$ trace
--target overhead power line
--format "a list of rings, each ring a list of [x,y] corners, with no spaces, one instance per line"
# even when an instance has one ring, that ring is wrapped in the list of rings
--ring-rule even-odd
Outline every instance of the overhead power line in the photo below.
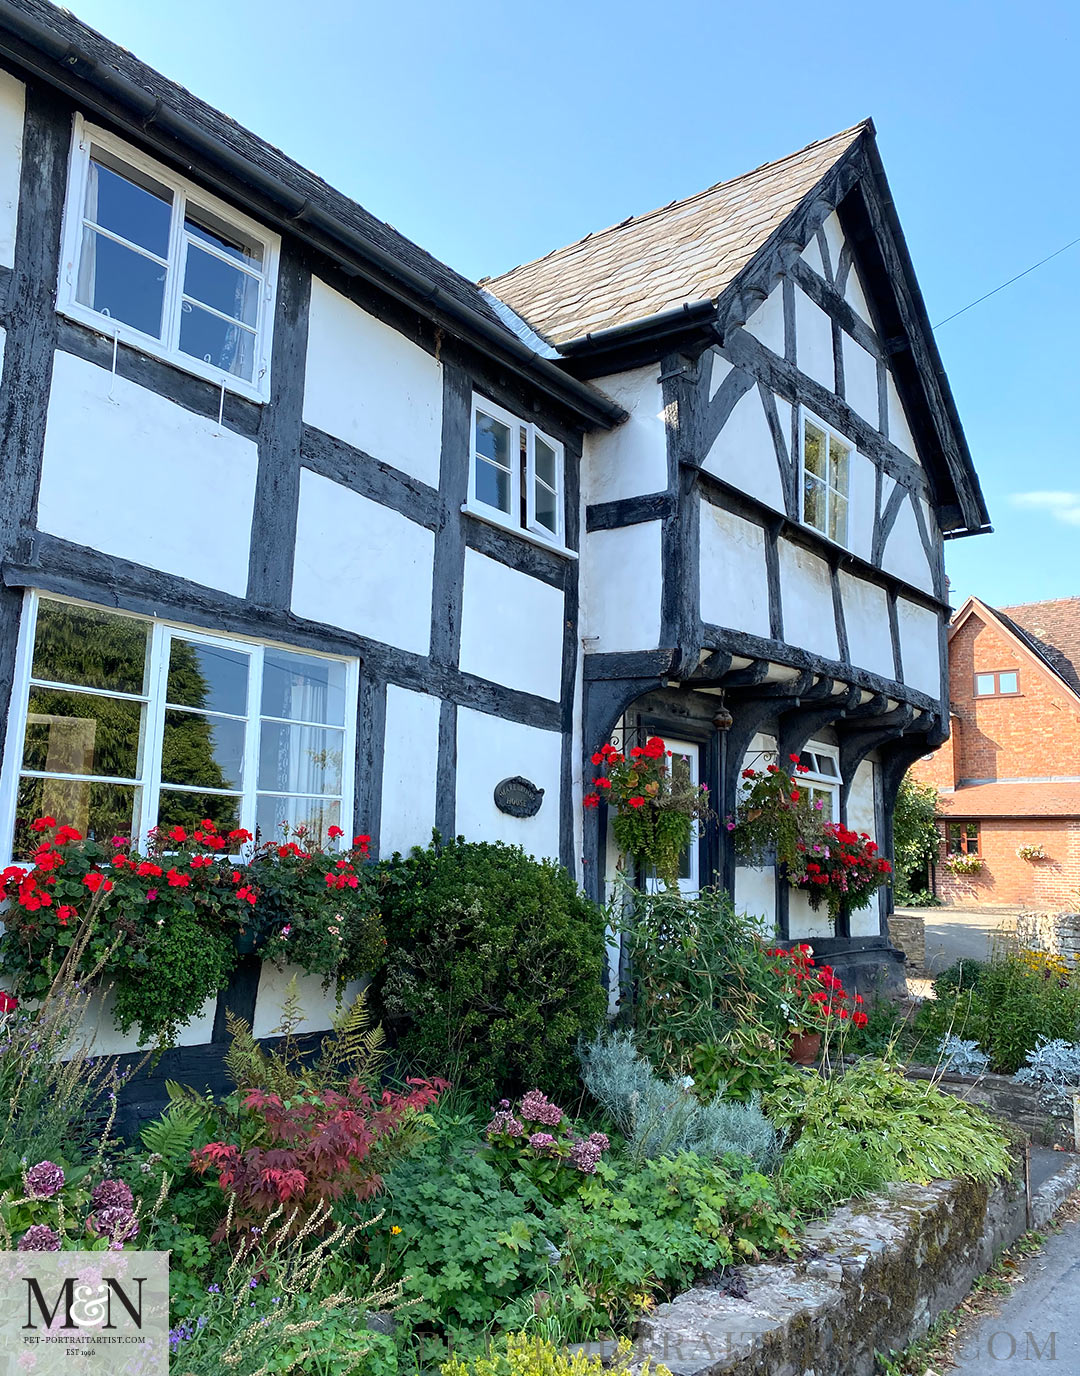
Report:
[[[992,296],[1034,271],[1080,242],[1079,236],[1049,255],[978,298],[954,313],[933,325],[933,329],[938,329]]]

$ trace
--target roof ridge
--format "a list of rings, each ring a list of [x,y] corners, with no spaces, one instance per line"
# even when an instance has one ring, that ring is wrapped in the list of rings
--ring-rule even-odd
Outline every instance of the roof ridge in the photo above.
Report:
[[[1080,595],[1072,595],[1065,597],[1042,599],[1031,602],[1018,604],[1002,604],[998,610],[1011,611],[1017,611],[1033,607],[1038,607],[1071,603],[1080,603]]]
[[[849,135],[853,137],[874,126],[871,117],[865,117],[852,126],[816,140],[779,158],[772,159],[731,177],[720,180],[703,189],[684,197],[678,197],[664,204],[593,231],[567,243],[556,247],[535,258],[516,265],[498,274],[479,278],[478,284],[492,283],[546,260],[557,254],[631,225],[644,222],[677,206],[688,205],[726,187],[802,156],[816,148]]]

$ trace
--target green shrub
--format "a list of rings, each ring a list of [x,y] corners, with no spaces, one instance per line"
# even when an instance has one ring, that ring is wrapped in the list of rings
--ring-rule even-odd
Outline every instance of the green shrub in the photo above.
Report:
[[[605,914],[578,891],[570,874],[555,862],[533,860],[519,848],[497,843],[468,843],[460,839],[396,858],[388,867],[383,911],[388,941],[386,965],[375,981],[382,1020],[396,1036],[400,1051],[419,1067],[469,1085],[489,1098],[535,1088],[564,1098],[578,1087],[574,1046],[581,1035],[592,1036],[603,1017],[606,999],[600,982],[605,951]]]
[[[792,1070],[766,1097],[767,1109],[777,1126],[799,1137],[787,1154],[781,1176],[805,1202],[807,1173],[822,1163],[837,1175],[831,1198],[821,1200],[823,1207],[887,1181],[918,1181],[959,1176],[988,1181],[1007,1170],[1010,1160],[1006,1140],[984,1113],[954,1096],[943,1093],[927,1081],[907,1081],[899,1070],[882,1061],[867,1059],[858,1062],[845,1073],[827,1077]],[[859,1163],[860,1155],[869,1161],[865,1169]]]
[[[1066,976],[1057,977],[1048,969],[1034,969],[1018,956],[1011,955],[992,962],[978,979],[977,995],[981,1008],[976,1023],[976,1039],[989,1056],[991,1071],[1012,1074],[1023,1065],[1028,1054],[1036,1048],[1041,1037],[1075,1042],[1080,1032],[1080,987]]]
[[[629,1340],[621,1340],[613,1360],[608,1360],[599,1353],[567,1352],[555,1343],[532,1332],[504,1334],[499,1346],[493,1345],[487,1352],[466,1362],[456,1355],[441,1366],[441,1376],[624,1376],[632,1369],[639,1371],[639,1376],[671,1376],[663,1365],[652,1366],[651,1359],[646,1358],[639,1368],[632,1367],[634,1353]]]

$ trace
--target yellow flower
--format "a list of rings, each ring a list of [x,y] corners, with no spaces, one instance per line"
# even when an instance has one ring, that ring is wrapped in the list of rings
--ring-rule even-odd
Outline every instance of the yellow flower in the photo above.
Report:
[[[395,1225],[390,1228],[391,1235],[396,1235],[401,1234],[402,1230],[399,1226]]]

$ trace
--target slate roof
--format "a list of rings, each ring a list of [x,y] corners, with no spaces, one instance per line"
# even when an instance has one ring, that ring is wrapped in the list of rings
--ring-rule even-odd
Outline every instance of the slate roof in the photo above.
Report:
[[[997,614],[1017,635],[1046,660],[1053,670],[1075,692],[1080,694],[1080,597],[1071,597],[995,609]]]
[[[975,819],[1004,817],[1080,817],[1080,783],[1058,783],[1049,780],[1034,782],[1002,782],[962,786],[954,791],[938,792],[938,812],[940,816]]]
[[[556,346],[590,333],[630,323],[688,303],[717,297],[862,134],[873,127],[867,120],[799,151],[689,197],[623,221],[482,283],[510,307]]]
[[[287,183],[301,199],[306,199],[370,241],[374,247],[389,254],[444,289],[451,296],[512,336],[511,332],[477,286],[267,142],[143,62],[72,15],[45,0],[16,0],[16,9],[50,28],[54,34],[95,62],[116,71],[229,146],[258,167]]]

